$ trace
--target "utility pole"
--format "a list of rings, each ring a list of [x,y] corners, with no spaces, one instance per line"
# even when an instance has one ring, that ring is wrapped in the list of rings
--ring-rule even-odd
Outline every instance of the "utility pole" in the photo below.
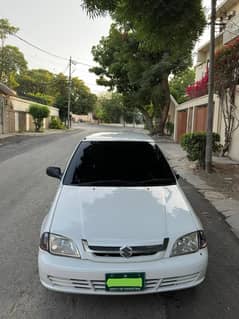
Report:
[[[210,44],[210,58],[209,71],[208,94],[208,105],[207,126],[206,149],[206,154],[205,158],[206,170],[207,174],[212,172],[212,150],[213,134],[212,136],[213,130],[213,120],[214,98],[214,76],[215,54],[215,33],[216,11],[216,0],[211,0],[211,17]]]
[[[72,73],[71,69],[72,63],[72,59],[70,56],[69,63],[69,69],[68,86],[68,100],[67,117],[67,123],[68,129],[70,129],[71,123],[70,115],[71,109],[71,95],[72,81],[71,77]]]

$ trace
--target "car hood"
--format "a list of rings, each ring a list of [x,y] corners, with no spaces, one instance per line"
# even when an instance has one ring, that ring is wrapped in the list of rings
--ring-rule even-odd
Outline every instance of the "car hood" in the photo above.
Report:
[[[155,244],[162,243],[164,238],[170,237],[172,233],[181,235],[193,231],[196,227],[196,219],[192,213],[191,209],[177,185],[163,187],[151,187],[147,188],[141,187],[124,187],[120,188],[116,187],[89,187],[63,186],[56,205],[50,231],[54,233],[63,235],[77,241],[84,239],[91,245],[136,245]]]

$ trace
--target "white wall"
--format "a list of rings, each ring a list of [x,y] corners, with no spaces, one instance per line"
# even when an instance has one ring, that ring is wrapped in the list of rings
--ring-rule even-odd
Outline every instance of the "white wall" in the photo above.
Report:
[[[10,97],[11,102],[14,110],[17,111],[21,111],[28,112],[30,104],[34,103],[34,102],[27,100],[22,99],[17,97]],[[59,115],[59,109],[51,106],[48,106],[50,111],[50,116],[54,116],[58,117]],[[39,104],[38,102],[37,104]]]

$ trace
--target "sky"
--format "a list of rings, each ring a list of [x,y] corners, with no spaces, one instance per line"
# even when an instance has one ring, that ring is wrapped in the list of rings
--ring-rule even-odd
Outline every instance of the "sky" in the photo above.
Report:
[[[33,0],[0,0],[0,18],[7,18],[12,25],[16,26],[20,29],[17,34],[24,39],[41,48],[57,55],[68,58],[71,56],[78,61],[91,65],[95,65],[91,54],[92,45],[97,45],[102,36],[107,35],[111,22],[109,17],[104,18],[90,19],[82,9],[80,0],[43,0],[39,1]],[[17,46],[23,52],[28,64],[28,68],[45,68],[55,73],[64,72],[68,75],[67,65],[68,61],[55,58],[41,52],[33,48],[10,35],[6,43]],[[89,67],[78,64],[73,67],[73,72],[72,76],[77,76],[85,81],[86,85],[89,86],[94,93],[98,93],[105,90],[100,86],[97,87],[94,74],[88,72]]]
[[[0,0],[0,18],[7,18],[11,24],[19,28],[18,35],[22,38],[37,46],[54,54],[69,59],[70,55],[74,59],[80,62],[91,65],[95,65],[91,52],[92,45],[97,45],[102,36],[107,36],[110,27],[111,21],[110,17],[90,19],[81,6],[81,0],[43,0],[39,1],[33,0]],[[28,68],[42,68],[47,69],[54,73],[62,72],[67,75],[68,73],[68,61],[63,59],[52,57],[33,48],[22,41],[11,36],[9,36],[6,43],[17,46],[23,53],[28,63]],[[72,76],[77,76],[82,79],[91,90],[97,94],[107,90],[96,84],[96,76],[88,71],[89,67],[78,64],[73,66],[73,72]],[[200,38],[200,43],[205,42],[208,36],[207,32]],[[203,6],[210,7],[210,0],[203,0]]]

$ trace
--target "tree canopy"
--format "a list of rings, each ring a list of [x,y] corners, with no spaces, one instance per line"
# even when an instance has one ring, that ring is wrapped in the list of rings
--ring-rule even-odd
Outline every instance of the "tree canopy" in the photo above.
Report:
[[[180,0],[180,4],[178,0],[137,0],[139,1],[131,0],[83,0],[82,2],[84,7],[90,16],[95,16],[110,13],[112,17],[123,25],[128,25],[136,31],[141,40],[157,50],[168,47],[175,50],[180,49],[183,45],[190,52],[195,42],[202,32],[205,24],[205,18],[202,6],[201,0]]]
[[[76,77],[72,78],[71,101],[71,109],[72,113],[79,114],[86,114],[93,111],[97,98],[84,83],[83,81]],[[60,116],[63,121],[65,121],[67,116],[68,96],[68,80],[66,76],[62,74],[57,74],[54,79],[52,87],[55,95],[56,96],[54,105],[60,109]]]
[[[165,50],[151,51],[146,47],[142,46],[136,35],[132,30],[127,31],[120,25],[114,23],[111,27],[108,37],[103,37],[98,45],[93,47],[92,52],[95,60],[99,65],[91,69],[98,77],[97,84],[106,86],[111,90],[117,89],[118,92],[123,94],[125,103],[129,107],[133,108],[137,107],[143,114],[150,130],[162,133],[167,117],[170,101],[170,93],[168,83],[169,74],[173,73],[176,74],[187,67],[191,62],[191,54],[186,55],[184,50],[181,51],[174,55],[169,55]],[[155,119],[155,128],[153,128],[153,116]]]
[[[200,0],[182,0],[179,5],[177,0],[142,0],[138,1],[128,0],[103,1],[85,0],[83,6],[91,16],[110,13],[116,22],[111,28],[109,36],[102,39],[98,45],[93,48],[92,52],[95,60],[101,66],[91,69],[99,76],[98,84],[108,86],[112,91],[114,87],[129,101],[129,105],[136,104],[148,119],[152,126],[152,116],[154,117],[155,133],[163,134],[170,103],[170,93],[168,80],[171,73],[175,75],[188,67],[191,63],[191,52],[195,42],[202,31],[205,23],[205,19]]]
[[[38,132],[39,132],[43,124],[43,119],[48,117],[50,113],[50,111],[48,107],[43,105],[35,104],[31,104],[29,107],[29,113],[32,115],[35,127],[35,131]]]
[[[19,85],[15,78],[17,74],[19,74],[27,69],[27,63],[22,52],[17,48],[18,47],[8,45],[1,48],[0,49],[0,55],[1,59],[0,68],[0,81],[10,86],[11,87],[15,88]]]
[[[2,47],[4,46],[4,42],[8,35],[15,34],[19,29],[16,27],[10,24],[11,23],[7,20],[9,19],[0,19],[0,38],[2,42]]]
[[[1,41],[0,56],[0,81],[1,81],[11,86],[16,86],[17,84],[14,77],[14,73],[15,73],[25,64],[26,66],[26,62],[23,55],[18,49],[18,48],[12,46],[8,46],[4,47],[4,44],[6,39],[8,35],[14,34],[19,30],[16,26],[11,25],[8,19],[0,19],[0,37]]]

